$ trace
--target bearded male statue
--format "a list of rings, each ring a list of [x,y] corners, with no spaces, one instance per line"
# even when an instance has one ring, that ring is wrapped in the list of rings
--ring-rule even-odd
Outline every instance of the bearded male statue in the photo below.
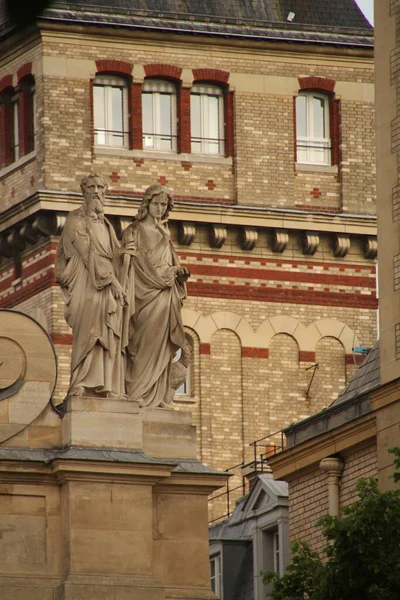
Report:
[[[118,281],[116,269],[119,251],[119,244],[112,225],[104,215],[104,204],[106,187],[101,177],[95,173],[91,173],[82,180],[81,185],[84,201],[82,206],[68,214],[62,235],[57,249],[55,271],[55,279],[60,284],[65,300],[65,319],[72,329],[73,337],[70,384],[67,397],[89,395],[111,397],[124,397],[124,377],[121,350],[122,315],[125,302],[125,295]]]

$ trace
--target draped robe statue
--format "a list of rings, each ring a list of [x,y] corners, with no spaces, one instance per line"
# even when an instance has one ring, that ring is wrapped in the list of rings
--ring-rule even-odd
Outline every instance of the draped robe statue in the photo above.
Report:
[[[186,296],[185,282],[189,276],[189,271],[185,267],[180,267],[178,258],[170,239],[167,223],[168,214],[172,207],[172,197],[164,187],[156,184],[147,189],[136,219],[124,232],[122,242],[126,252],[122,269],[121,282],[127,293],[128,303],[126,309],[128,313],[125,323],[126,369],[125,373],[126,389],[129,399],[138,401],[141,407],[165,407],[173,400],[170,390],[171,370],[173,357],[179,348],[185,348],[186,343],[181,314],[182,303]]]
[[[58,245],[56,257],[55,277],[62,289],[65,301],[65,317],[73,332],[70,387],[67,396],[97,395],[116,397],[124,396],[124,378],[122,354],[122,323],[125,295],[117,278],[118,255],[120,246],[111,223],[104,217],[104,202],[105,186],[101,178],[95,174],[90,174],[80,183],[84,198],[83,206],[69,213]]]

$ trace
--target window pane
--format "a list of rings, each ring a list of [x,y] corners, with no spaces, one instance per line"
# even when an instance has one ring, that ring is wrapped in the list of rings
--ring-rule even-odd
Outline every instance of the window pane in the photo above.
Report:
[[[208,96],[208,130],[207,137],[209,138],[208,145],[208,153],[213,154],[219,154],[219,105],[218,98],[214,96]]]
[[[105,132],[104,134],[105,126],[105,87],[101,86],[94,86],[93,91],[94,112],[95,144],[100,145],[105,145]]]
[[[165,150],[171,150],[172,146],[172,137],[171,104],[171,94],[160,94],[160,113],[159,117],[160,129],[159,134],[161,135],[160,142],[160,149]]]
[[[325,138],[325,109],[324,111],[325,103],[322,98],[313,97],[312,103],[313,121],[313,137],[318,138]]]
[[[192,138],[201,138],[201,124],[200,101],[200,95],[196,94],[191,94],[191,132]]]
[[[299,95],[296,99],[296,128],[298,137],[304,137],[307,135],[306,114],[306,97]]]
[[[111,112],[109,126],[110,131],[111,129],[111,138],[113,146],[123,146],[123,92],[121,88],[114,87],[110,88]]]
[[[152,134],[154,133],[153,120],[153,93],[142,93],[142,115],[143,137],[143,148],[154,148],[154,138]]]

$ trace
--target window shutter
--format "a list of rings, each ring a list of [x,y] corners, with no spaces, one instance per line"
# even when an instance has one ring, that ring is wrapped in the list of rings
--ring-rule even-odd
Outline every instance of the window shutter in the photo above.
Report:
[[[234,153],[234,124],[233,101],[233,91],[225,91],[224,96],[224,106],[225,128],[225,157],[232,157]]]
[[[19,115],[19,138],[20,152],[21,156],[32,152],[34,148],[34,108],[33,91],[26,89],[22,89],[19,96],[19,105],[18,109]]]
[[[340,100],[336,99],[332,99],[330,102],[330,124],[331,150],[331,165],[339,165],[340,163]]]
[[[191,117],[190,112],[190,89],[181,87],[178,91],[178,152],[183,153],[191,153],[191,126],[190,121]]]
[[[134,149],[143,149],[143,144],[142,137],[143,133],[142,124],[142,84],[133,82],[131,88],[130,111],[130,147]]]
[[[14,142],[13,138],[14,134],[14,114],[12,102],[5,102],[0,105],[0,121],[1,143],[1,165],[4,167],[13,162],[14,158]]]

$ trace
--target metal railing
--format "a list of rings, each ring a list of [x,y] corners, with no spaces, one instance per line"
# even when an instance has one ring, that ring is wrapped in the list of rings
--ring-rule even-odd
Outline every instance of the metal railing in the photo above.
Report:
[[[212,496],[209,501],[211,509],[219,499],[226,508],[225,512],[209,520],[209,525],[229,518],[233,511],[237,499],[247,494],[250,491],[252,483],[247,475],[252,474],[252,481],[254,481],[257,475],[267,471],[268,463],[269,458],[285,449],[285,439],[283,429],[263,437],[250,443],[249,446],[253,448],[253,460],[247,463],[243,462],[228,468],[224,471],[240,478],[242,482],[233,487],[228,478],[224,491]],[[263,452],[259,452],[262,446]]]

